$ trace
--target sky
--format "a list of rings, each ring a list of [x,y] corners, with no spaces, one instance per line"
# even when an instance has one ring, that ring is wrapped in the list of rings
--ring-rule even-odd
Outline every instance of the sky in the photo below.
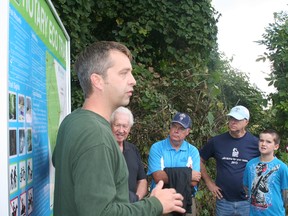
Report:
[[[272,87],[268,87],[268,83],[264,78],[269,76],[270,70],[270,64],[267,60],[265,63],[261,62],[256,62],[256,59],[266,51],[266,47],[264,45],[260,45],[255,42],[264,38],[262,36],[265,32],[265,28],[268,27],[269,23],[274,23],[273,12],[288,11],[288,0],[212,0],[212,5],[221,15],[218,22],[218,43],[220,52],[224,52],[225,56],[229,59],[233,56],[232,66],[246,73],[250,78],[250,83],[256,85],[261,90],[267,94],[276,90]]]

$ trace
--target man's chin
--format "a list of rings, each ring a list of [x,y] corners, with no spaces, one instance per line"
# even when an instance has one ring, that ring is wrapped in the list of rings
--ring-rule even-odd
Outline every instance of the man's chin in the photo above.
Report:
[[[123,98],[122,105],[123,106],[127,106],[130,102],[130,96],[128,97],[124,99]]]
[[[122,143],[125,139],[124,140],[121,136],[121,138],[117,138],[117,142],[120,143],[118,142]]]
[[[125,99],[127,100],[123,100],[116,105],[115,104],[114,110],[115,110],[120,107],[123,106],[125,107],[129,104],[130,100],[131,99]]]

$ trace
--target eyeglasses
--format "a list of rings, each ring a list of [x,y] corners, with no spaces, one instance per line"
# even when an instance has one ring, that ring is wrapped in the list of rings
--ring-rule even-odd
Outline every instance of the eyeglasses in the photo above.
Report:
[[[228,117],[228,121],[241,122],[242,121],[247,119],[243,119],[239,120],[235,118],[231,117]]]
[[[129,129],[129,125],[123,124],[113,124],[113,127],[117,129],[123,128],[125,130]]]
[[[172,123],[170,126],[171,129],[176,130],[182,132],[186,130],[187,129],[182,126],[178,124]]]

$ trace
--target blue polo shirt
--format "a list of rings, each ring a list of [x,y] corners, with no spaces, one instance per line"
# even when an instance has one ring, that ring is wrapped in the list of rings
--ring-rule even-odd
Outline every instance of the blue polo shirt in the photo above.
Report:
[[[153,144],[151,148],[149,153],[148,164],[148,171],[147,175],[150,175],[155,172],[160,170],[164,170],[164,168],[179,167],[189,167],[193,170],[200,171],[200,158],[198,149],[196,147],[184,140],[179,149],[175,150],[172,146],[170,142],[169,136],[165,139],[160,141]],[[152,178],[151,189],[155,188],[155,183]]]

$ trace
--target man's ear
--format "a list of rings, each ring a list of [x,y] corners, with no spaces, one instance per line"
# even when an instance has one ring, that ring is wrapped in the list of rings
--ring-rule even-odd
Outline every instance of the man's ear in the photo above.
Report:
[[[245,119],[246,121],[246,125],[245,125],[246,127],[249,123],[249,120]]]
[[[103,88],[104,81],[102,76],[98,74],[94,73],[92,74],[91,74],[90,78],[92,87],[95,88],[102,90]]]

